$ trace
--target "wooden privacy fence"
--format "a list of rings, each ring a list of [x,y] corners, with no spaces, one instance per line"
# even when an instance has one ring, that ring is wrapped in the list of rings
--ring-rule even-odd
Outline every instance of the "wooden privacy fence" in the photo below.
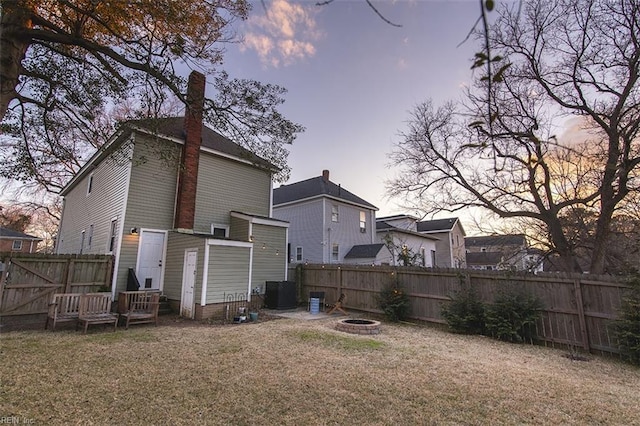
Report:
[[[559,344],[606,352],[619,353],[619,349],[611,330],[611,320],[616,319],[626,285],[608,276],[544,274],[537,275],[474,270],[401,268],[382,266],[328,265],[308,265],[300,265],[295,275],[301,292],[301,296],[305,301],[309,291],[325,291],[327,302],[336,301],[341,293],[346,295],[346,308],[367,312],[382,313],[377,307],[377,296],[386,285],[398,284],[408,293],[410,301],[410,318],[437,323],[445,323],[441,313],[441,305],[450,301],[450,296],[466,287],[473,288],[483,302],[492,302],[501,290],[521,290],[540,299],[545,307],[537,326],[537,336],[542,343],[552,345]]]
[[[113,256],[107,255],[63,255],[8,253],[0,253],[0,261],[5,265],[0,277],[0,316],[6,316],[40,314],[48,312],[48,305],[54,293],[85,293],[98,291],[102,287],[110,288],[113,269]]]

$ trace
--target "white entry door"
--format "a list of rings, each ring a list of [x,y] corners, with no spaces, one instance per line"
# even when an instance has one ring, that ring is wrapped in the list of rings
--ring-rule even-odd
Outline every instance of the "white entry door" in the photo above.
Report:
[[[138,257],[137,276],[142,290],[145,289],[151,289],[160,290],[163,268],[163,261],[165,250],[165,232],[142,230],[140,236],[140,243]]]
[[[194,291],[196,276],[197,255],[197,251],[186,251],[185,256],[183,270],[183,280],[182,287],[181,306],[180,311],[182,316],[188,318],[194,318]]]

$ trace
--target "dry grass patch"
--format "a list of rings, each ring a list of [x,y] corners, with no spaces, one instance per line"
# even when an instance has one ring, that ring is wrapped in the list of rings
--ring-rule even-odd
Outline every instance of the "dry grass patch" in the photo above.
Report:
[[[432,328],[384,324],[381,335],[364,337],[334,331],[335,320],[298,321],[280,320],[248,325],[185,327],[181,326],[137,327],[112,333],[97,330],[87,335],[71,332],[11,332],[0,336],[1,360],[0,415],[34,419],[41,424],[190,424],[361,424],[632,424],[640,419],[640,369],[608,359],[593,358],[590,362],[575,362],[562,356],[563,352],[542,347],[513,345],[475,336],[454,335]]]

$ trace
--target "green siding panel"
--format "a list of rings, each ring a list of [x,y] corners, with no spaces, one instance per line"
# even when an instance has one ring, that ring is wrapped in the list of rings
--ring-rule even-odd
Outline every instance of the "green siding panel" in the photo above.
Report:
[[[252,274],[252,287],[261,286],[264,290],[266,281],[279,281],[284,280],[287,263],[286,229],[281,227],[277,227],[265,225],[253,224],[254,246],[253,267]]]
[[[205,239],[197,236],[182,234],[170,231],[168,241],[163,292],[169,299],[176,300],[181,300],[183,272],[185,251],[190,250],[197,250],[198,256],[196,271],[196,278],[194,292],[194,298],[196,302],[200,300],[202,281],[202,268],[204,256]]]
[[[271,185],[271,177],[268,172],[258,169],[253,166],[203,152],[201,155],[199,167],[194,230],[198,232],[210,232],[211,223],[230,225],[229,211],[235,211],[264,216],[269,216],[269,209]]]
[[[126,287],[128,268],[136,268],[136,263],[138,248],[138,237],[129,235],[128,230],[134,227],[164,230],[173,229],[173,220],[177,178],[176,156],[180,155],[180,147],[175,143],[145,135],[135,134],[135,146],[132,164],[128,199],[123,230],[124,234],[117,274],[117,291],[124,291]]]
[[[235,297],[243,294],[247,294],[249,278],[250,248],[246,247],[241,247],[219,246],[212,245],[210,248],[206,304],[225,302],[225,296],[233,295]]]
[[[121,221],[125,206],[127,183],[131,166],[128,160],[131,154],[131,145],[121,148],[120,154],[113,157],[123,158],[119,161],[108,158],[98,164],[94,171],[81,180],[65,195],[64,208],[59,230],[59,236],[56,251],[61,254],[71,253],[75,254],[80,252],[81,232],[85,229],[85,242],[82,253],[89,254],[108,254],[111,219],[117,217]],[[88,243],[90,225],[93,225],[93,233],[90,247]],[[92,175],[92,193],[87,193],[89,178]]]

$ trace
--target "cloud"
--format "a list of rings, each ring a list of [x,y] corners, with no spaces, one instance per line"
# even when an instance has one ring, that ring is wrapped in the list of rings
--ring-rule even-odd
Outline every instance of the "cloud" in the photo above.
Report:
[[[287,0],[275,0],[269,3],[265,3],[267,8],[264,14],[258,14],[263,9],[257,5],[254,9],[254,15],[250,16],[247,24],[248,28],[240,51],[255,50],[263,65],[276,67],[290,65],[297,61],[313,56],[316,51],[314,43],[321,38],[321,33],[317,28],[314,16],[316,9],[312,9],[307,5],[295,4]]]
[[[399,58],[397,61],[396,66],[398,70],[404,70],[408,68],[409,66],[407,61],[403,58]]]

